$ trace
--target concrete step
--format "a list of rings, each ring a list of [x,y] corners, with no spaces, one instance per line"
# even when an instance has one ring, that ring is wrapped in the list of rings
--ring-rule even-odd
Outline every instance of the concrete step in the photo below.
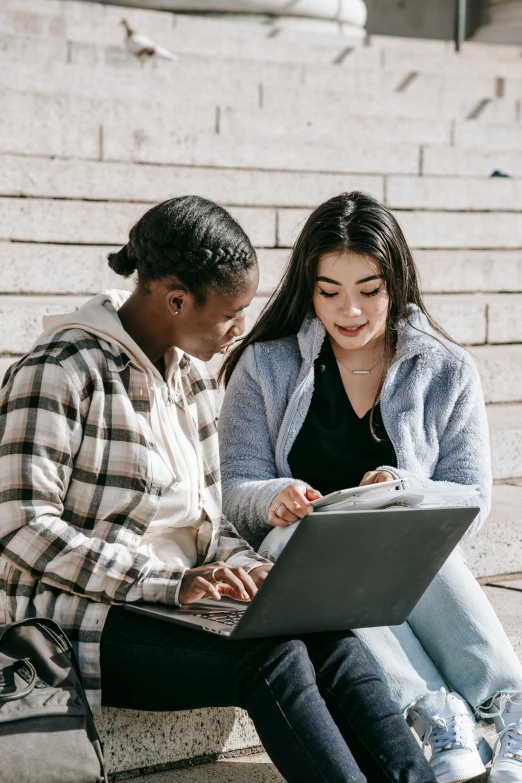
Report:
[[[469,566],[476,577],[490,577],[496,574],[520,573],[521,565],[520,553],[522,546],[522,485],[501,483],[494,485],[492,508],[490,515],[477,535],[462,544]],[[490,414],[490,420],[493,425],[494,416]],[[522,623],[519,630],[522,637]]]
[[[172,783],[283,783],[284,779],[277,771],[267,754],[262,751],[250,754],[234,757],[227,756],[215,762],[203,764],[188,768],[175,769],[138,778],[131,778],[128,783]]]
[[[358,44],[352,36],[311,34],[280,28],[275,37],[266,25],[249,23],[247,28],[221,19],[199,19],[195,26],[182,15],[166,14],[152,23],[132,13],[132,9],[125,9],[125,17],[134,29],[155,39],[163,46],[179,54],[205,52],[211,56],[242,58],[261,61],[329,64],[340,58],[346,49]],[[122,46],[124,38],[121,26],[122,10],[116,6],[103,8],[101,24],[95,12],[82,19],[69,13],[52,16],[34,13],[24,13],[19,4],[16,11],[4,10],[0,12],[0,26],[3,32],[12,35],[57,38],[115,47]],[[287,46],[293,41],[298,41],[300,46]]]
[[[451,96],[436,93],[430,95],[429,101],[421,102],[412,94],[396,92],[383,95],[361,94],[347,92],[343,94],[343,102],[339,102],[339,94],[334,92],[329,93],[325,90],[307,93],[305,101],[303,93],[292,92],[288,90],[271,90],[267,88],[263,96],[263,107],[274,112],[281,110],[285,116],[295,115],[298,123],[304,118],[313,118],[320,111],[332,116],[332,121],[349,116],[355,106],[358,115],[377,116],[385,115],[399,117],[431,118],[436,120],[447,119],[466,120],[477,116],[495,123],[509,123],[518,121],[518,99],[509,98]]]
[[[505,58],[494,59],[489,52],[481,59],[458,56],[446,50],[433,60],[433,53],[426,54],[423,48],[412,50],[411,39],[404,39],[403,51],[387,48],[383,49],[375,45],[349,47],[343,53],[342,60],[326,65],[316,63],[312,65],[278,62],[254,62],[249,59],[237,60],[205,56],[207,50],[200,47],[194,52],[185,52],[176,66],[176,73],[192,79],[199,75],[199,69],[213,63],[220,74],[234,78],[244,68],[246,79],[256,69],[256,78],[263,80],[271,75],[285,83],[290,80],[312,87],[322,87],[327,83],[329,89],[346,90],[350,85],[367,90],[371,85],[367,77],[385,79],[394,88],[404,89],[406,75],[408,92],[420,91],[428,78],[432,89],[435,79],[443,91],[463,93],[470,89],[498,95],[499,80],[520,81],[520,72],[515,63]],[[102,67],[139,69],[144,67],[124,49],[122,38],[113,46],[56,38],[21,37],[4,33],[0,37],[0,58],[10,62],[28,58],[43,65],[60,62],[97,68]],[[159,60],[151,60],[145,67],[151,71],[172,68],[172,64]],[[171,43],[179,51],[187,43],[176,40]],[[166,41],[164,28],[156,33],[162,42]],[[284,32],[279,22],[278,35]]]
[[[195,106],[184,115],[177,104],[162,112],[159,103],[118,101],[109,111],[110,100],[106,98],[93,108],[94,99],[71,96],[20,95],[12,91],[0,90],[2,102],[6,107],[6,118],[0,130],[0,153],[66,158],[142,162],[171,165],[215,166],[371,174],[422,174],[453,177],[489,177],[496,168],[520,177],[522,155],[518,148],[519,126],[486,126],[490,130],[501,129],[498,135],[498,152],[466,146],[465,139],[458,148],[450,146],[452,130],[448,121],[416,120],[406,123],[403,116],[385,118],[381,116],[331,117],[327,110],[310,119],[308,113],[296,118],[295,125],[282,113],[272,125],[273,112],[255,109],[250,112],[218,107],[213,99],[205,106]],[[481,183],[476,191],[461,182],[456,191],[450,191],[448,207],[460,209],[495,209],[507,194],[508,208],[520,209],[519,184],[509,182]],[[445,182],[425,184],[413,181],[410,187],[403,181],[395,198],[419,197],[421,208],[425,203],[433,208],[443,204]],[[349,130],[341,142],[333,129],[340,121],[347,122]],[[508,135],[512,140],[513,152],[502,151],[502,136],[506,138],[504,148],[509,149]],[[259,156],[260,140],[271,142]],[[35,113],[42,118],[36,129],[33,120]],[[484,140],[480,130],[475,140]],[[480,125],[471,121],[465,126]]]
[[[265,171],[257,169],[215,168],[200,166],[149,165],[103,161],[68,160],[7,154],[0,157],[0,195],[5,196],[46,197],[66,199],[155,202],[189,192],[198,192],[227,205],[254,206],[311,207],[342,191],[357,189],[371,193],[396,210],[423,210],[442,212],[496,211],[505,214],[522,211],[522,180],[505,178],[494,179],[392,175],[387,177],[385,194],[383,177],[379,175],[350,175],[334,173],[286,171]],[[475,225],[482,225],[482,216],[470,217],[465,218]],[[480,236],[477,242],[487,246],[492,239]],[[493,243],[504,245],[507,239],[504,235]],[[496,217],[489,216],[488,221],[496,223]],[[452,237],[451,242],[463,242]],[[15,144],[24,147],[19,139]]]
[[[428,294],[425,298],[426,304],[432,315],[451,337],[461,344],[476,346],[487,344],[510,344],[522,342],[522,299],[520,295],[498,294],[486,295],[482,294],[440,295]]]
[[[262,41],[269,52],[264,52],[264,57],[289,57],[289,53],[276,44],[298,38],[301,46],[290,52],[291,57],[304,57],[303,42],[322,42],[326,49],[314,53],[315,61],[331,61],[332,35],[321,36],[316,34],[310,36],[287,29],[282,20],[277,20],[277,24],[254,24],[248,19],[236,17],[230,20],[193,18],[189,15],[177,15],[139,9],[125,9],[126,16],[133,26],[150,35],[158,34],[165,44],[178,45],[180,51],[199,51],[210,46],[222,53],[214,39],[236,38],[239,30]],[[4,20],[3,29],[20,34],[28,31],[33,35],[44,35],[116,46],[121,43],[121,31],[118,25],[122,10],[116,6],[102,6],[93,12],[78,3],[42,4],[36,8],[26,0],[22,8],[20,0],[15,0],[3,8],[11,14]],[[475,70],[490,57],[498,66],[508,65],[514,56],[510,50],[515,47],[466,44],[465,55],[455,56],[453,42],[398,39],[396,44],[390,44],[394,39],[371,35],[368,48],[396,57],[403,56],[403,63],[408,64],[408,57],[421,57],[439,74],[441,62],[459,63],[461,70],[467,65],[466,60],[477,59]],[[275,29],[278,38],[265,40]]]
[[[345,133],[347,139],[360,137],[363,133],[366,138],[386,137],[388,143],[406,141],[418,144],[464,147],[487,147],[490,138],[490,148],[521,150],[522,146],[520,123],[514,121],[506,124],[481,121],[481,118],[453,122],[447,119],[410,117],[406,124],[403,117],[383,114],[379,116],[351,114]],[[221,107],[219,121],[220,133],[241,138],[272,138],[291,133],[292,136],[321,140],[325,143],[336,135],[335,118],[328,107],[319,117],[299,112],[292,123],[285,109],[277,111],[264,108],[251,114],[240,109]],[[358,105],[355,112],[362,110]]]
[[[493,473],[494,479],[499,480],[522,476],[522,405],[516,404],[503,404],[488,406],[488,417],[490,429]]]
[[[500,289],[505,292],[522,292],[522,251],[490,250],[436,250],[416,250],[414,254],[424,290],[433,293],[457,293],[498,292]],[[397,213],[400,221],[402,213]]]
[[[181,107],[222,103],[253,109],[259,105],[261,84],[263,106],[276,112],[283,106],[288,114],[303,107],[303,98],[305,93],[307,112],[313,116],[317,111],[328,110],[339,104],[339,89],[346,101],[336,112],[347,114],[346,106],[357,106],[358,114],[391,114],[401,116],[465,119],[481,105],[483,117],[492,105],[498,122],[517,121],[518,93],[516,99],[498,98],[497,81],[492,79],[476,88],[470,84],[461,93],[450,87],[455,81],[437,82],[438,76],[418,77],[419,86],[409,92],[405,86],[410,78],[406,73],[391,76],[374,71],[348,71],[348,78],[339,77],[337,92],[330,87],[331,78],[327,72],[315,87],[299,83],[303,81],[297,70],[290,69],[284,79],[268,67],[257,72],[247,65],[243,74],[240,62],[227,72],[220,63],[214,68],[201,61],[198,67],[190,68],[188,64],[177,63],[135,70],[98,68],[94,80],[92,67],[54,61],[44,69],[29,60],[22,60],[14,67],[0,69],[0,87],[51,94],[74,94],[102,98],[126,98],[130,100],[166,100]],[[430,99],[419,104],[418,96]]]
[[[0,198],[0,239],[24,242],[111,245],[123,244],[127,241],[129,229],[144,212],[150,208],[150,204],[135,203],[82,201],[50,199],[30,199]],[[276,231],[276,213],[275,209],[233,207],[230,211],[242,225],[256,247],[270,247],[275,245]]]
[[[509,78],[520,79],[520,72],[517,62],[520,57],[521,47],[497,47],[490,45],[480,45],[480,54],[475,43],[474,55],[469,48],[474,42],[466,41],[460,54],[455,52],[453,42],[446,42],[453,50],[434,52],[425,51],[423,47],[416,51],[411,48],[410,39],[399,39],[403,45],[398,48],[383,48],[382,53],[382,67],[386,69],[406,69],[411,71],[443,74],[457,78],[462,75],[493,76],[504,79]],[[388,39],[395,40],[395,36]],[[370,36],[370,41],[375,37]]]
[[[138,127],[145,117],[149,123],[165,123],[171,132],[176,132],[181,136],[190,132],[216,132],[217,105],[214,100],[203,106],[191,105],[189,110],[183,112],[175,99],[170,102],[155,100],[134,101],[129,98],[99,98],[70,94],[52,95],[30,91],[24,92],[0,88],[0,102],[5,112],[0,133],[0,153],[9,153],[75,159],[81,158],[100,159],[102,154],[102,142],[101,128],[110,116],[111,122],[129,123]],[[40,117],[40,121],[35,127],[34,116]]]
[[[264,171],[257,169],[215,168],[208,167],[156,165],[76,160],[65,160],[36,157],[0,155],[0,195],[61,199],[76,199],[127,202],[155,203],[188,193],[197,193],[223,204],[234,206],[286,207],[301,206],[312,208],[323,201],[346,190],[358,189],[370,193],[380,200],[384,199],[384,178],[377,175],[369,176],[314,172]]]
[[[142,69],[127,74],[123,69],[98,69],[93,79],[93,69],[77,65],[52,63],[45,70],[27,61],[18,63],[17,67],[0,69],[0,88],[26,92],[31,91],[50,95],[65,94],[82,95],[94,98],[124,98],[128,100],[162,100],[178,107],[214,105],[222,102],[253,109],[259,104],[259,80],[254,80],[231,84],[223,80],[199,83],[195,82],[184,83],[176,80],[176,62],[168,72],[164,69],[153,71]]]
[[[104,708],[96,718],[96,724],[102,740],[109,773],[144,770],[161,769],[161,765],[172,764],[197,758],[211,758],[218,754],[239,751],[260,746],[260,741],[251,721],[243,710],[233,708],[203,709],[165,713],[160,713]]]
[[[18,93],[0,88],[0,101],[5,110],[0,127],[0,151],[23,155],[45,155],[50,157],[100,159],[101,155],[100,119],[82,108],[79,112],[71,113],[65,104],[69,101],[57,97],[50,101],[49,96],[38,94],[24,97]],[[39,123],[34,122],[35,116],[39,117]]]
[[[119,244],[125,242],[129,228],[150,206],[150,202],[93,201],[61,199],[0,197],[0,240],[28,242],[84,244]],[[487,248],[496,249],[522,248],[522,224],[517,213],[502,212],[468,213],[433,211],[397,211],[396,215],[411,247],[430,250],[477,249]],[[292,247],[308,215],[310,210],[260,207],[233,207],[229,209],[247,232],[256,247]],[[498,288],[503,291],[502,281],[498,280]],[[511,285],[516,285],[517,271]]]
[[[503,212],[484,212],[470,213],[438,211],[405,211],[397,214],[408,241],[413,248],[501,248],[505,249],[522,247],[522,223],[517,213]]]
[[[484,590],[488,598],[500,619],[519,658],[522,658],[522,590],[518,589],[513,590],[500,587],[485,586]]]
[[[72,312],[87,301],[87,297],[47,297],[43,298],[26,296],[6,297],[0,297],[0,356],[5,354],[14,356],[28,352],[42,330],[42,319],[44,315]],[[8,366],[12,363],[13,359],[6,358],[1,369],[5,372]]]
[[[490,148],[517,150],[521,148],[519,124],[491,124],[476,120],[456,123],[454,128],[449,119],[411,117],[406,124],[403,116],[407,111],[400,96],[391,100],[389,114],[384,114],[386,108],[373,99],[366,107],[359,102],[356,110],[362,114],[353,115],[345,105],[328,104],[320,113],[311,112],[304,99],[292,118],[287,111],[255,108],[218,106],[219,93],[214,93],[201,105],[192,103],[186,112],[181,109],[179,95],[161,103],[156,90],[157,99],[132,99],[128,97],[99,97],[71,93],[54,95],[29,91],[25,92],[5,88],[0,90],[0,98],[5,108],[6,119],[0,135],[0,152],[97,159],[101,156],[100,128],[109,125],[136,128],[140,140],[143,135],[154,137],[174,134],[179,141],[194,133],[218,133],[226,137],[259,143],[260,139],[298,140],[339,146],[337,124],[344,120],[348,124],[343,138],[349,145],[364,137],[366,144],[389,144],[405,142],[441,146],[475,147],[486,144],[487,137],[491,138]],[[32,121],[36,112],[43,119],[35,134]],[[411,115],[415,106],[410,105]]]
[[[454,134],[454,145],[457,147],[476,147],[484,150],[488,149],[501,150],[507,149],[518,150],[522,150],[521,128],[519,123],[505,124],[507,125],[482,122],[478,122],[475,120],[464,122],[459,122],[455,123]]]
[[[499,170],[512,177],[522,177],[522,154],[514,150],[495,150],[485,147],[478,148],[425,146],[423,150],[421,173],[427,175],[458,177],[490,177],[495,170]]]
[[[100,128],[108,124],[141,129],[140,135],[156,136],[159,128],[182,139],[193,133],[219,133],[226,137],[255,141],[258,146],[261,139],[284,136],[323,144],[340,143],[335,129],[342,118],[334,115],[327,109],[319,115],[303,114],[292,121],[287,113],[260,109],[246,111],[243,107],[218,106],[215,95],[203,106],[191,104],[183,111],[177,96],[167,101],[123,98],[96,98],[86,95],[67,94],[51,95],[37,92],[0,89],[0,97],[7,119],[0,135],[0,152],[97,159],[101,156]],[[407,124],[402,117],[381,115],[374,116],[351,116],[344,139],[354,144],[361,138],[376,144],[401,142],[449,145],[452,138],[452,126],[449,120],[411,118]],[[43,119],[38,133],[33,133],[32,122],[36,113]]]
[[[188,192],[204,193],[208,197],[230,206],[254,206],[311,207],[342,191],[357,189],[371,193],[391,207],[398,210],[465,211],[522,211],[522,185],[519,179],[498,178],[494,179],[391,175],[386,178],[386,194],[382,175],[350,175],[333,173],[285,171],[265,171],[257,169],[216,168],[196,166],[155,165],[33,157],[6,154],[0,157],[0,196],[13,196],[120,201],[156,202]],[[492,263],[491,251],[470,252],[473,265],[481,263],[479,252]],[[456,286],[467,285],[453,265],[454,280],[445,276],[447,283]],[[511,277],[503,270],[503,284],[511,286]],[[17,140],[16,145],[23,148],[22,140]],[[502,264],[504,259],[498,250]]]
[[[500,23],[487,25],[479,29],[474,36],[477,40],[485,42],[518,45],[522,44],[522,24],[517,24],[510,22],[508,23]]]
[[[103,132],[103,159],[109,161],[129,161],[160,164],[306,171],[359,174],[419,174],[420,146],[408,143],[376,145],[361,138],[347,146],[340,139],[327,145],[319,145],[304,139],[281,137],[265,146],[261,156],[259,140],[244,140],[204,134],[190,135],[181,138],[176,134],[165,133],[146,126],[134,131],[125,126],[106,123]]]
[[[455,79],[453,74],[409,72],[403,68],[382,68],[380,51],[367,47],[355,47],[340,66],[334,65],[310,67],[288,63],[261,63],[246,59],[232,59],[186,54],[176,63],[154,60],[147,64],[146,73],[166,78],[170,76],[181,83],[200,84],[204,82],[237,88],[250,79],[268,86],[280,86],[346,92],[356,90],[367,92],[400,92],[410,96],[441,95],[453,97],[495,98],[499,93],[498,76],[477,74],[470,71]],[[91,69],[110,68],[125,69],[140,76],[144,67],[122,47],[108,47],[72,41],[26,38],[0,34],[0,61],[6,68],[13,62],[25,62],[29,57],[32,64],[46,67],[60,62]],[[513,77],[513,98],[516,93],[516,81]]]
[[[522,9],[518,0],[511,0],[511,2],[505,0],[501,3],[490,3],[490,20],[493,24],[498,23],[522,23]]]
[[[230,107],[220,107],[219,128],[221,134],[238,139],[274,139],[284,136],[327,144],[338,139],[338,124],[327,107],[326,112],[317,114],[300,112],[291,123],[287,112],[264,109],[259,109],[252,113]],[[343,131],[343,139],[349,144],[363,138],[367,141],[386,143],[436,144],[441,145],[450,144],[452,139],[452,125],[450,120],[424,119],[412,116],[405,123],[403,117],[384,114],[377,116],[352,114]]]
[[[522,179],[473,177],[427,176],[391,176],[387,178],[386,189],[387,205],[397,209],[418,209],[467,212],[474,211],[497,211],[504,212],[511,210],[518,212],[522,210]],[[522,139],[522,128],[517,131]]]
[[[326,42],[334,37],[340,36],[347,39],[353,38],[353,26],[347,23],[339,23],[328,18],[280,17],[274,18],[271,14],[249,13],[219,13],[215,12],[198,18],[198,22],[195,26],[190,24],[182,26],[185,33],[194,30],[205,31],[218,28],[225,35],[227,31],[233,34],[249,32],[253,35],[263,38],[275,29],[289,36],[298,35],[306,40]],[[116,0],[116,4],[103,6],[101,10],[90,14],[80,2],[61,3],[53,4],[53,0],[47,5],[44,0],[28,0],[27,5],[23,0],[25,13],[56,16],[61,16],[67,24],[69,33],[74,33],[76,24],[78,34],[90,32],[89,27],[106,23],[116,24],[121,17],[121,0]],[[171,26],[176,29],[181,26],[180,21],[184,19],[185,9],[181,9],[179,17],[172,12],[174,5],[171,1],[166,8],[169,13],[158,12],[147,7],[125,9],[131,26],[144,30],[143,25],[149,25],[148,33],[155,25],[159,33]],[[20,0],[5,0],[5,9],[20,8]],[[187,18],[192,22],[192,13]]]
[[[475,346],[470,349],[481,376],[485,399],[487,403],[507,403],[522,402],[522,345],[488,345],[486,346]]]
[[[499,249],[522,248],[522,224],[517,213],[503,212],[460,212],[411,210],[413,211],[397,211],[396,215],[411,247],[422,249]],[[280,211],[278,229],[278,247],[291,247],[296,239],[309,213],[307,210],[286,209]]]

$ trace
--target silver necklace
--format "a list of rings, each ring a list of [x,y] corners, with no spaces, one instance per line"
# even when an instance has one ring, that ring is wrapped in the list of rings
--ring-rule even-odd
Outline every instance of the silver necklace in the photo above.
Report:
[[[367,370],[357,369],[352,369],[347,366],[344,362],[337,357],[334,352],[334,355],[338,363],[339,363],[354,375],[368,375],[378,366],[382,364],[382,359],[377,362],[377,363]]]

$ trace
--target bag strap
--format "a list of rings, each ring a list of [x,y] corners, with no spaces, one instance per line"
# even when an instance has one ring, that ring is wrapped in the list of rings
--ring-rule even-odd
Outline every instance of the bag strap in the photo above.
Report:
[[[30,675],[30,679],[28,683],[25,687],[19,689],[15,692],[6,694],[0,692],[0,702],[10,702],[24,698],[30,694],[34,690],[37,680],[37,673],[33,665],[27,657],[26,659],[21,659],[15,662],[13,666],[18,668],[23,667],[29,670]]]

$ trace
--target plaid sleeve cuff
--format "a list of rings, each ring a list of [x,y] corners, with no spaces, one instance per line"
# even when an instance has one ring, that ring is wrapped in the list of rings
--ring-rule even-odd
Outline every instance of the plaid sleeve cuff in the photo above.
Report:
[[[260,566],[267,565],[273,565],[270,561],[253,551],[249,551],[248,554],[241,552],[234,555],[226,561],[227,566],[232,567],[243,568],[248,573]]]
[[[141,597],[144,602],[159,603],[174,606],[179,606],[179,593],[181,586],[183,577],[188,568],[183,568],[173,569],[166,567],[161,567],[151,569],[141,583]]]

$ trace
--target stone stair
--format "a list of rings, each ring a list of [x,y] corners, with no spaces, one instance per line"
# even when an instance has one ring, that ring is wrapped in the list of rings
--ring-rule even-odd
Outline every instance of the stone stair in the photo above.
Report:
[[[517,44],[522,43],[522,4],[521,0],[489,0],[489,18],[488,23],[479,29],[474,36],[475,40],[494,43]]]
[[[43,314],[74,309],[103,287],[132,285],[109,272],[105,254],[125,242],[130,225],[153,203],[191,191],[221,202],[239,219],[259,251],[261,286],[248,315],[250,325],[277,284],[299,227],[314,205],[344,190],[364,189],[394,210],[415,253],[431,311],[455,338],[470,347],[482,375],[490,425],[495,483],[492,517],[477,537],[463,546],[470,564],[502,617],[517,649],[522,651],[519,584],[513,575],[522,573],[522,76],[519,65],[522,47],[466,42],[459,56],[450,42],[372,36],[359,46],[337,25],[276,24],[269,20],[166,13],[71,0],[0,0],[0,375],[37,338]],[[243,711],[228,709],[156,714],[105,709],[98,719],[112,775],[122,779],[164,769],[150,781],[280,781],[265,756],[229,757],[256,749],[260,742]],[[151,62],[141,66],[122,47],[121,18],[181,56],[177,63]],[[218,758],[225,753],[227,759],[213,765],[167,771],[169,767]],[[491,179],[495,169],[511,176]]]

